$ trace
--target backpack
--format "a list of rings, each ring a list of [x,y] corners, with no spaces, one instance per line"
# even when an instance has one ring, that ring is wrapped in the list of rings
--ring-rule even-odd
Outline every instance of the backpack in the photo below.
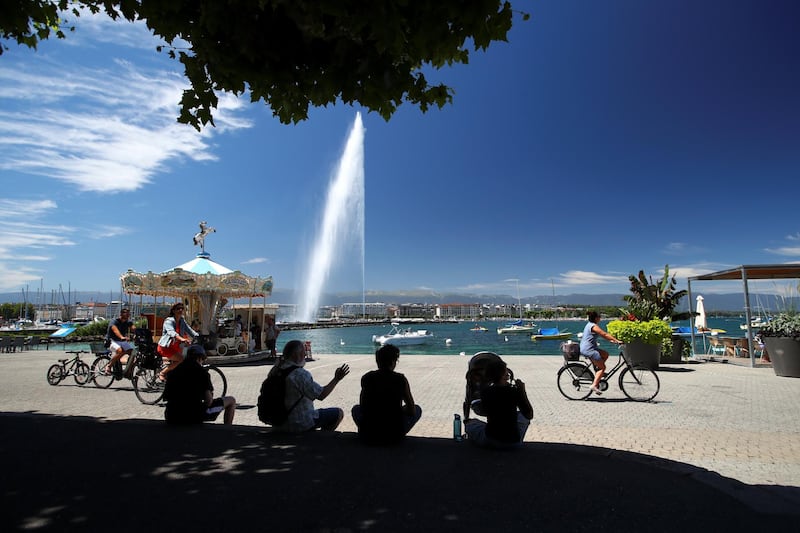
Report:
[[[258,413],[258,417],[261,422],[274,426],[284,424],[288,419],[290,413],[302,399],[302,395],[288,410],[285,405],[286,387],[286,378],[295,370],[300,366],[293,366],[285,369],[280,369],[270,374],[263,382],[260,391],[257,404]]]

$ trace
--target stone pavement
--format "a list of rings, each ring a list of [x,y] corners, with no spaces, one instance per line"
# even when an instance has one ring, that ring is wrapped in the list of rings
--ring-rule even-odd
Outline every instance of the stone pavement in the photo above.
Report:
[[[17,454],[32,453],[50,458],[52,450],[87,455],[88,468],[103,471],[102,451],[113,442],[124,459],[146,450],[151,462],[141,467],[160,479],[192,481],[209,475],[216,494],[249,482],[246,472],[262,475],[300,469],[300,449],[317,466],[297,489],[313,495],[319,518],[305,524],[303,517],[281,529],[331,531],[404,529],[379,515],[382,511],[421,529],[495,529],[499,520],[509,530],[529,530],[532,522],[520,519],[519,497],[536,498],[525,505],[535,507],[546,501],[551,511],[538,513],[535,522],[541,530],[558,530],[577,507],[589,514],[566,529],[671,530],[708,521],[713,528],[770,525],[787,531],[800,512],[800,380],[776,377],[771,369],[713,363],[670,365],[659,371],[661,390],[653,403],[628,402],[614,381],[606,395],[579,402],[568,401],[559,394],[554,378],[562,362],[561,357],[504,356],[516,377],[525,380],[536,413],[522,452],[490,453],[451,441],[453,413],[461,413],[468,357],[402,355],[397,369],[408,377],[416,400],[424,414],[407,443],[390,451],[359,446],[353,434],[355,427],[348,414],[338,434],[295,437],[274,436],[257,421],[255,406],[258,390],[270,365],[224,366],[229,391],[239,402],[234,429],[217,425],[175,433],[162,425],[163,407],[140,405],[126,380],[107,390],[76,386],[71,378],[54,388],[45,382],[46,368],[60,356],[58,351],[32,351],[0,356],[0,425],[6,438],[0,451],[5,479],[25,483],[25,471],[45,470],[46,464],[15,462]],[[306,366],[320,383],[328,383],[338,365],[348,361],[352,372],[320,406],[342,406],[348,411],[358,397],[360,375],[375,367],[372,355],[320,355]],[[38,500],[60,499],[43,489],[12,491],[6,481],[3,506],[19,505],[20,521],[8,524],[18,528],[22,524],[54,528],[46,509],[61,509],[65,504],[35,507]],[[280,486],[272,488],[258,484],[265,497],[281,500],[283,521],[294,503]],[[488,502],[506,512],[492,521],[464,510]],[[189,466],[188,454],[210,463],[210,475]],[[338,526],[335,517],[344,505],[348,516]],[[392,497],[381,499],[377,493],[390,486]],[[107,512],[96,507],[81,520]],[[72,490],[93,495],[85,483]],[[238,509],[242,502],[226,499],[226,504]],[[208,439],[208,447],[196,441],[196,434]],[[123,479],[131,479],[131,473],[113,471]],[[642,520],[657,517],[656,524],[627,519]],[[478,486],[501,499],[489,498]],[[665,504],[680,507],[661,512]],[[270,449],[269,461],[259,452]],[[597,497],[582,496],[590,488]],[[150,432],[155,439],[137,437]]]

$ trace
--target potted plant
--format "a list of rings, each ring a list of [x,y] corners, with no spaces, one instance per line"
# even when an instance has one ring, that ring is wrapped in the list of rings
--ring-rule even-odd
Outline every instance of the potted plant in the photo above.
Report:
[[[627,345],[625,351],[632,363],[643,365],[653,370],[657,369],[660,361],[665,361],[664,353],[667,359],[674,354],[672,332],[668,322],[685,320],[691,317],[690,312],[675,312],[682,298],[689,293],[685,290],[676,290],[677,281],[674,274],[670,276],[669,265],[665,265],[664,276],[654,282],[652,277],[647,277],[641,269],[637,276],[629,275],[631,294],[624,297],[629,307],[623,310],[623,317],[619,322],[639,322],[639,325],[614,325],[629,330],[620,334],[632,340],[631,344],[613,332],[610,323],[609,332]],[[681,362],[679,349],[677,359],[668,362]]]
[[[635,315],[629,314],[622,319],[614,320],[608,323],[607,328],[609,333],[625,344],[624,352],[630,363],[635,366],[643,366],[655,371],[659,366],[662,344],[667,340],[671,339],[672,330],[668,324],[661,319],[640,320],[636,319]]]
[[[762,327],[758,334],[764,342],[776,375],[786,377],[800,377],[800,314],[795,311],[787,311],[779,314],[772,318],[766,325]]]

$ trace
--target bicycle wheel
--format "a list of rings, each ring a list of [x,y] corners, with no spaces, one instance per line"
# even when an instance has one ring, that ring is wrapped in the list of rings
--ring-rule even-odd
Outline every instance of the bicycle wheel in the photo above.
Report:
[[[159,369],[150,369],[138,367],[135,372],[134,376],[132,380],[135,393],[141,403],[150,405],[158,403],[162,398],[164,391],[164,382],[158,378],[159,373]]]
[[[208,366],[208,370],[211,380],[213,388],[213,393],[214,397],[220,397],[225,396],[227,389],[227,379],[221,370],[215,366]]]
[[[52,386],[58,385],[63,378],[64,373],[61,364],[54,364],[47,370],[47,382]]]
[[[591,388],[594,378],[594,374],[586,365],[579,363],[570,363],[560,369],[557,376],[557,382],[559,390],[565,397],[571,400],[581,400],[587,398],[591,393]]]
[[[658,394],[660,387],[660,382],[658,376],[654,371],[644,368],[635,368],[629,367],[623,370],[619,378],[619,387],[627,397],[634,401],[645,402],[652,400]]]
[[[91,374],[91,370],[88,364],[82,361],[81,361],[76,364],[74,371],[74,379],[76,383],[81,386],[85,385],[89,381]]]
[[[90,376],[97,388],[109,388],[112,383],[113,383],[114,379],[113,375],[109,374],[105,374],[106,367],[110,364],[110,357],[104,355],[102,356],[98,356],[94,361],[91,366]]]

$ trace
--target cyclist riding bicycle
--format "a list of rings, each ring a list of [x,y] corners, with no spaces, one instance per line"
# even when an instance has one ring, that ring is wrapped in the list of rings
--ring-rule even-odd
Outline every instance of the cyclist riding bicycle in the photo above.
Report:
[[[189,326],[184,317],[185,308],[183,303],[176,303],[171,308],[168,316],[164,321],[162,331],[162,335],[158,343],[157,351],[162,357],[170,360],[169,366],[160,373],[159,378],[165,380],[167,374],[183,361],[183,357],[182,348],[184,344],[190,344],[193,338],[197,337],[199,334]]]
[[[115,363],[120,362],[124,355],[130,356],[133,350],[133,345],[130,341],[129,332],[134,323],[130,319],[130,310],[124,307],[120,312],[120,317],[113,319],[109,325],[107,330],[106,339],[111,355],[110,361],[105,370],[106,374],[110,374],[115,366]]]
[[[609,356],[608,352],[599,348],[597,338],[602,337],[611,342],[617,344],[622,344],[619,340],[602,329],[598,324],[600,320],[600,315],[595,311],[589,311],[587,316],[588,320],[583,332],[580,343],[580,353],[585,356],[591,359],[592,363],[596,370],[594,380],[591,386],[591,390],[597,395],[601,395],[602,393],[598,386],[606,370],[606,365],[605,363]]]

